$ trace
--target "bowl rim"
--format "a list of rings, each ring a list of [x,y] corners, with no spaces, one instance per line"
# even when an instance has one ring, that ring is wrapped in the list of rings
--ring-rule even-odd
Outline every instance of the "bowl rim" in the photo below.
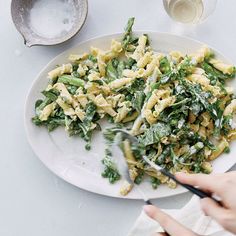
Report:
[[[36,46],[49,46],[58,45],[63,43],[71,39],[77,35],[80,32],[84,25],[88,16],[88,6],[89,8],[88,0],[75,0],[78,2],[82,2],[84,5],[81,21],[80,19],[79,24],[77,23],[74,24],[74,30],[68,31],[69,32],[62,37],[60,38],[52,38],[51,41],[43,40],[43,39],[39,41],[38,39],[37,41],[31,40],[27,40],[27,39],[26,35],[19,29],[21,28],[17,22],[15,17],[13,5],[16,0],[12,0],[11,3],[11,17],[16,29],[20,34],[23,38],[24,42],[25,45],[29,47]]]

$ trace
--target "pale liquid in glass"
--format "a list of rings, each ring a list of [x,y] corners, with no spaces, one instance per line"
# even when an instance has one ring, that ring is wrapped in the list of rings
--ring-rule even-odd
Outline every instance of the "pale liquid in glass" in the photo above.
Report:
[[[165,8],[168,14],[176,21],[183,23],[194,24],[199,22],[202,16],[204,8],[203,0],[165,0],[164,3]]]

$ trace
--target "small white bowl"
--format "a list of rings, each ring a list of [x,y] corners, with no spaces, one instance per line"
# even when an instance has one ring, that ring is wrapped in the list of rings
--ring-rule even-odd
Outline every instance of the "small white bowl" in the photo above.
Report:
[[[87,0],[54,0],[50,1],[46,0],[12,0],[11,7],[11,12],[13,21],[17,29],[21,34],[23,36],[25,44],[30,47],[36,45],[52,45],[59,44],[68,40],[77,34],[82,27],[86,19],[88,10],[88,4]]]

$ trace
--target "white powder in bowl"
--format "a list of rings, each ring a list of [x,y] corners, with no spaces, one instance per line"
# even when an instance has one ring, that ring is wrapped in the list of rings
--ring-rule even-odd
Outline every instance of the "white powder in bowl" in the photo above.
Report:
[[[59,37],[65,33],[71,30],[74,22],[76,12],[73,0],[37,0],[30,11],[29,18],[30,25],[33,31],[40,36],[47,38],[54,38]]]

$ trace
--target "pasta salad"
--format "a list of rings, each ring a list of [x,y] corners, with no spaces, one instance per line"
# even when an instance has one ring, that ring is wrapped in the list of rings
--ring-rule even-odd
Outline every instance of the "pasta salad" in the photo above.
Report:
[[[172,51],[167,54],[158,53],[152,49],[150,39],[144,34],[139,37],[133,36],[132,29],[134,18],[129,18],[122,41],[112,40],[110,50],[106,51],[91,46],[90,52],[78,55],[74,54],[69,56],[70,63],[60,65],[48,73],[49,83],[42,93],[45,97],[35,102],[35,117],[31,118],[35,125],[46,127],[49,132],[60,126],[64,126],[66,131],[70,136],[78,135],[87,142],[85,149],[90,150],[92,135],[95,130],[101,130],[99,122],[102,118],[110,122],[116,127],[125,127],[130,133],[138,138],[139,144],[135,145],[126,140],[122,141],[121,147],[129,167],[130,177],[137,184],[141,183],[144,175],[150,176],[153,189],[165,183],[172,188],[176,188],[176,183],[151,168],[142,159],[142,155],[145,155],[157,164],[173,173],[180,171],[195,173],[201,172],[209,174],[212,170],[211,161],[218,157],[222,152],[229,153],[229,143],[236,138],[236,131],[233,120],[233,114],[236,109],[236,99],[232,88],[226,86],[226,82],[235,77],[235,67],[218,60],[209,47],[204,46],[194,53],[186,55],[178,51]],[[107,141],[107,146],[103,160],[104,168],[102,175],[112,183],[116,182],[121,177],[113,159],[110,146],[116,134],[112,128],[104,131],[104,135]],[[123,187],[121,192],[124,196],[131,190],[132,186]]]

